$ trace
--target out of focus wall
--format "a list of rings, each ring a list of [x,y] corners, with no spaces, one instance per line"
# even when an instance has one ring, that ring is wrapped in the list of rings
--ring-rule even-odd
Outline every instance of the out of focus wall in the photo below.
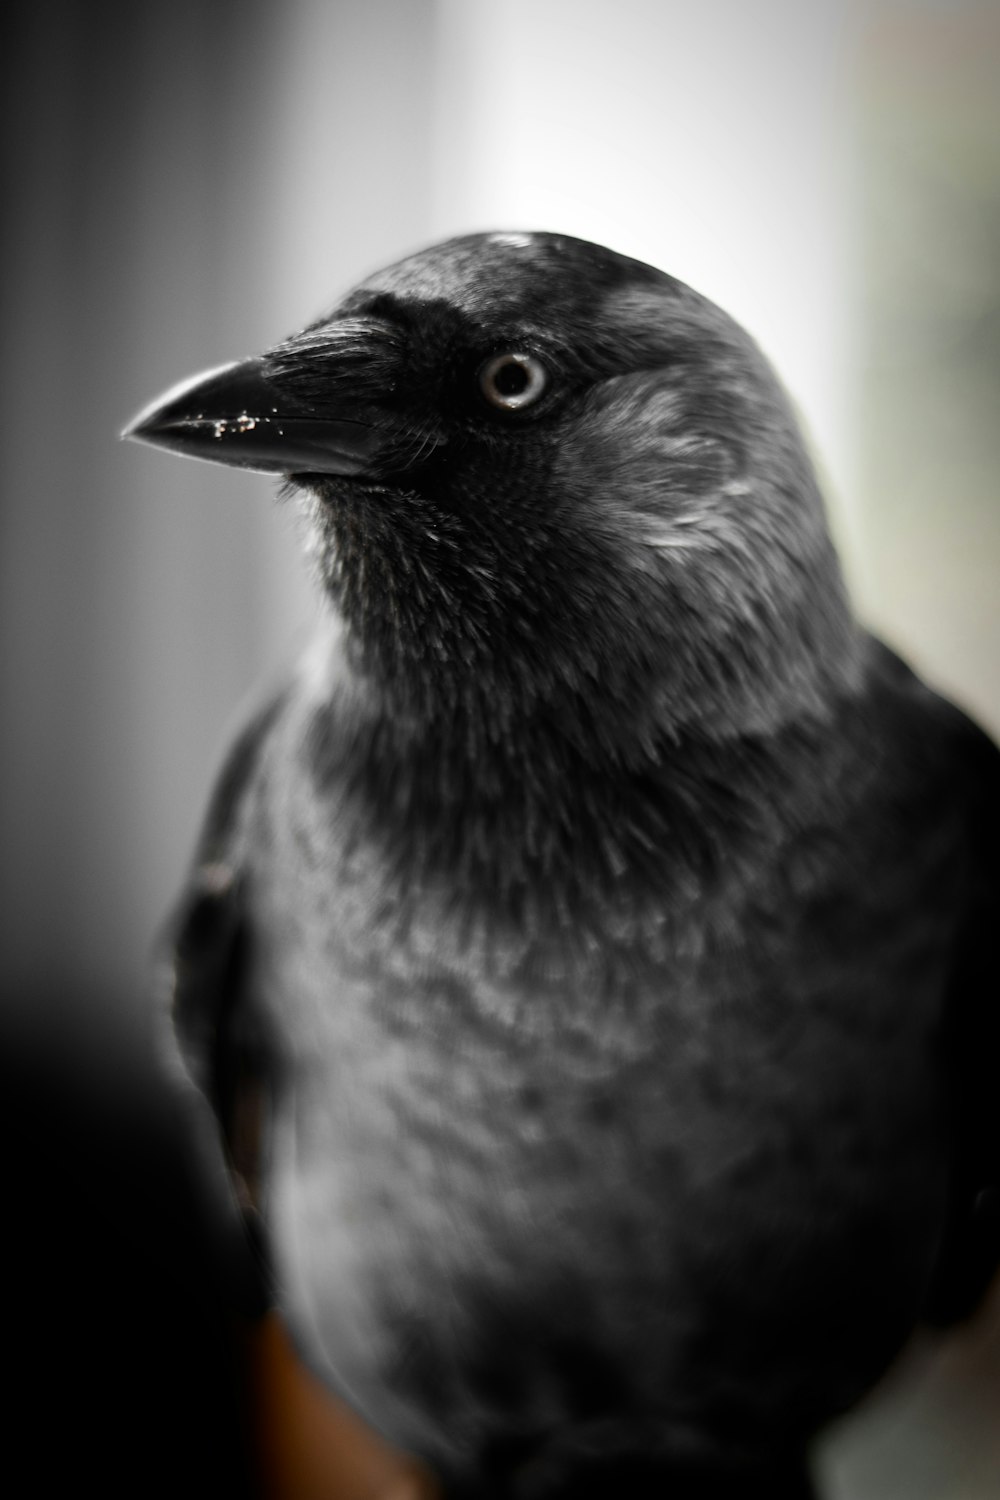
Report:
[[[861,540],[868,583],[864,604],[877,627],[909,654],[920,669],[1000,734],[1000,6],[994,3],[916,3],[912,0],[867,0],[854,88],[858,146],[855,199],[858,246],[859,399],[856,415]]]

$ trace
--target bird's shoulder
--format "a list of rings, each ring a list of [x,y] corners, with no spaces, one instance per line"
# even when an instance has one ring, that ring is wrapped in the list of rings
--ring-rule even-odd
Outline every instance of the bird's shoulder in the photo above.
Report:
[[[932,814],[941,800],[960,822],[966,839],[979,860],[997,864],[996,848],[1000,831],[1000,749],[967,712],[923,681],[899,655],[875,637],[870,637],[864,681],[856,711],[874,728],[874,740],[884,749],[886,759],[878,764],[886,780],[895,779],[900,795],[921,798],[928,813]]]
[[[212,789],[190,865],[158,943],[156,969],[167,1024],[168,1050],[179,1068],[211,1102],[216,1103],[220,1084],[217,1075],[219,1038],[232,1022],[246,950],[247,926],[243,883],[247,816],[275,730],[294,694],[294,678],[289,674],[257,695],[226,751]]]
[[[244,847],[247,814],[276,730],[295,692],[291,674],[256,697],[226,753],[214,784],[190,866],[155,952],[156,1015],[160,1026],[160,1055],[181,1110],[181,1128],[186,1134],[195,1189],[203,1198],[205,1223],[216,1244],[217,1267],[230,1302],[251,1314],[263,1310],[271,1300],[270,1276],[257,1227],[255,1192],[260,1149],[262,1065],[268,1049],[243,999],[250,938],[243,883]]]
[[[874,655],[870,694],[895,743],[908,746],[906,762],[910,766],[913,848],[921,831],[925,840],[951,846],[949,894],[953,911],[945,993],[935,1048],[948,1085],[952,1169],[948,1222],[923,1316],[944,1325],[969,1316],[981,1303],[1000,1265],[1000,1099],[996,1084],[996,1060],[1000,1047],[1000,962],[996,942],[1000,909],[1000,749],[963,710],[927,686],[885,646]],[[925,902],[920,906],[925,922],[929,913]]]
[[[242,843],[247,805],[257,784],[268,747],[278,723],[287,711],[293,692],[293,680],[290,675],[257,696],[227,748],[212,787],[191,863],[166,934],[167,945],[183,952],[190,945],[201,949],[213,923],[205,920],[206,913],[233,907],[242,863]]]
[[[321,705],[323,723],[328,722],[344,663],[338,631],[320,628],[306,648],[273,679],[257,688],[242,710],[214,780],[186,876],[160,940],[157,968],[168,994],[167,1011],[171,1041],[183,1070],[216,1106],[221,1085],[217,1073],[221,1041],[234,1025],[246,1023],[245,973],[254,920],[253,886],[263,864],[266,868],[275,826],[287,816],[296,781],[306,779],[303,747]]]
[[[931,688],[896,654],[873,636],[863,639],[862,668],[852,690],[831,706],[829,717],[792,724],[774,741],[766,761],[768,780],[762,783],[776,832],[765,878],[761,864],[751,888],[754,903],[769,900],[779,911],[812,912],[824,931],[853,932],[891,948],[896,941],[943,970],[953,968],[966,945],[970,923],[983,928],[987,912],[1000,909],[1000,751],[967,714]]]

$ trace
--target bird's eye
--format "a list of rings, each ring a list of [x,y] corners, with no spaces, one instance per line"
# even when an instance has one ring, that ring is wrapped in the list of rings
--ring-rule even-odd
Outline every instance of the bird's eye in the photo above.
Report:
[[[547,388],[549,379],[545,366],[532,354],[512,351],[499,354],[486,361],[480,369],[478,378],[481,391],[487,400],[494,406],[507,411],[521,410],[537,401]]]

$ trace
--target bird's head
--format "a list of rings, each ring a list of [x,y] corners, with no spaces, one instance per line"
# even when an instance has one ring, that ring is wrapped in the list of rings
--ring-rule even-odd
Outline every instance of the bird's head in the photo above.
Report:
[[[302,497],[323,585],[346,622],[354,662],[380,692],[418,718],[462,711],[500,726],[538,713],[619,748],[693,728],[710,736],[763,731],[801,713],[820,713],[853,671],[853,631],[811,466],[787,400],[755,343],[725,313],[686,286],[653,268],[586,242],[552,234],[475,234],[426,249],[365,280],[328,315],[263,355],[185,383],[139,416],[129,434],[200,458],[283,474]]]

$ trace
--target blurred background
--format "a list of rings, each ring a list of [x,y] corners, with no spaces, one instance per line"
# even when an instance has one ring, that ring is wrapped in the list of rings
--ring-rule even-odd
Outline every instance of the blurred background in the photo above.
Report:
[[[50,1242],[44,1292],[80,1336],[79,1247],[150,1187],[146,1152],[167,1151],[159,1125],[125,1145],[135,1114],[120,1099],[143,1091],[149,948],[180,883],[218,758],[249,690],[293,652],[315,609],[292,523],[266,478],[184,462],[117,440],[134,410],[182,376],[261,349],[315,316],[362,274],[436,237],[481,228],[551,228],[597,240],[666,268],[722,303],[757,335],[800,405],[824,477],[836,532],[859,610],[924,673],[995,732],[1000,731],[1000,503],[1000,6],[979,0],[543,0],[501,7],[483,0],[39,0],[5,9],[2,155],[4,164],[0,578],[0,922],[12,1132],[34,1139],[49,1122],[52,1193],[31,1205]],[[922,1346],[818,1456],[830,1500],[985,1500],[1000,1493],[1000,1337],[989,1317],[943,1346]],[[130,1251],[120,1262],[171,1277],[175,1301],[198,1280],[188,1241],[153,1265]],[[95,1251],[84,1264],[113,1300],[121,1271]],[[64,1341],[54,1340],[35,1379],[58,1390]],[[94,1161],[118,1150],[117,1174],[96,1189]],[[188,1325],[160,1322],[149,1337],[178,1340]]]

